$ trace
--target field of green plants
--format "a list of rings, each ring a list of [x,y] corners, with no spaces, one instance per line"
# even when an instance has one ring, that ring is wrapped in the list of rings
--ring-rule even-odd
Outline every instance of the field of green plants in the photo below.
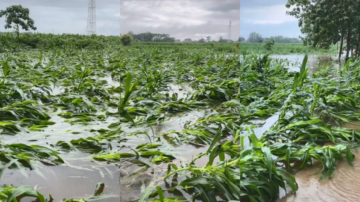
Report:
[[[302,44],[275,43],[270,51],[265,49],[264,44],[266,43],[241,43],[240,46],[240,52],[246,51],[248,55],[249,54],[268,54],[268,53],[280,55],[299,54],[306,54],[306,53],[314,55],[314,54],[319,55],[336,55],[338,52],[337,45],[332,45],[328,50],[317,48],[312,48],[309,46],[305,46]]]
[[[120,128],[123,132],[120,138],[121,145],[120,152],[120,193],[123,201],[240,201],[239,139],[240,135],[239,126],[240,122],[238,109],[239,99],[239,71],[240,59],[239,54],[226,52],[215,52],[206,48],[200,49],[185,48],[177,50],[162,48],[137,48],[132,47],[121,50],[120,72],[115,73],[121,84],[119,90],[121,99],[118,110],[120,114]]]
[[[0,35],[0,44],[3,44],[0,56],[1,115],[0,126],[2,136],[1,142],[0,200],[5,201],[27,201],[30,196],[38,201],[92,201],[102,199],[102,201],[187,201],[192,199],[198,201],[240,200],[239,153],[239,118],[234,118],[231,100],[239,98],[239,56],[235,44],[187,45],[156,44],[133,44],[129,47],[123,47],[111,37],[93,36],[27,34],[21,35],[19,39],[9,33]]]
[[[39,201],[91,201],[104,198],[104,201],[119,201],[120,177],[119,167],[120,153],[120,137],[119,129],[110,127],[114,123],[119,123],[118,113],[119,95],[117,91],[119,84],[113,81],[111,75],[119,71],[121,61],[118,49],[119,45],[98,50],[59,47],[52,49],[33,48],[28,51],[20,42],[17,47],[22,49],[14,52],[10,48],[0,55],[0,100],[0,129],[1,133],[0,148],[0,160],[2,164],[0,174],[0,201],[19,201],[24,197],[34,197]]]
[[[298,189],[294,174],[299,170],[317,163],[324,165],[318,178],[323,179],[330,178],[336,168],[336,162],[344,158],[352,166],[354,159],[354,150],[360,138],[360,132],[340,127],[344,123],[358,124],[360,119],[359,106],[359,62],[349,60],[340,70],[326,65],[313,74],[309,74],[306,55],[298,73],[287,69],[288,61],[280,59],[272,59],[267,56],[241,55],[232,47],[236,44],[143,44],[135,43],[128,47],[121,46],[113,38],[97,37],[57,36],[36,34],[23,36],[34,40],[32,45],[19,41],[14,45],[3,48],[0,57],[1,116],[0,163],[0,200],[5,201],[25,201],[27,197],[35,197],[39,201],[110,201],[158,202],[195,201],[211,202],[228,201],[274,201],[280,197],[280,192],[295,193]],[[51,37],[64,41],[62,46],[55,46]],[[270,128],[264,131],[258,129],[270,124]],[[99,41],[97,46],[90,45],[92,41]],[[6,35],[0,43],[6,42]]]
[[[240,112],[240,124],[241,128],[240,137],[240,187],[241,201],[274,201],[279,198],[281,188],[289,193],[296,193],[298,186],[293,174],[302,169],[320,163],[323,169],[319,171],[319,179],[329,179],[335,171],[337,161],[344,159],[352,166],[354,159],[354,152],[360,139],[360,131],[340,127],[345,123],[359,125],[360,115],[359,110],[359,76],[360,62],[348,60],[341,69],[325,66],[310,76],[306,65],[307,59],[306,55],[298,72],[289,72],[284,61],[270,59],[266,56],[262,57],[251,55],[244,55],[240,63],[240,102],[236,105]],[[269,129],[260,134],[254,131],[275,118]]]

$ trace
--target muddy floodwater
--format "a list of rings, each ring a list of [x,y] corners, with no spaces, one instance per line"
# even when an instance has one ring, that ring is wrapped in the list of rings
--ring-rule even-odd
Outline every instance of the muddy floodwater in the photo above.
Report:
[[[280,202],[352,202],[359,201],[360,196],[360,192],[358,190],[360,183],[360,157],[358,153],[355,152],[354,167],[350,166],[345,160],[338,163],[336,171],[333,174],[331,180],[325,180],[319,181],[320,175],[313,175],[317,172],[321,170],[321,166],[317,165],[308,168],[300,171],[295,175],[296,180],[298,184],[299,188],[296,195],[290,195],[277,201]]]
[[[331,178],[327,180],[319,180],[320,176],[318,173],[322,168],[321,164],[316,164],[316,163],[312,166],[298,172],[294,175],[298,184],[299,188],[296,195],[290,194],[286,194],[282,191],[282,198],[276,202],[344,202],[350,202],[359,201],[360,195],[358,188],[360,184],[360,153],[356,150],[354,150],[355,157],[353,166],[349,165],[345,159],[342,161],[337,163],[337,167]],[[343,124],[342,127],[356,130],[360,130],[360,125],[348,124]]]
[[[354,162],[354,166],[350,166],[345,159],[344,161],[338,162],[337,167],[330,180],[319,180],[321,175],[316,173],[320,173],[322,167],[321,164],[315,164],[312,166],[302,170],[296,173],[295,176],[299,188],[295,195],[288,193],[286,194],[284,190],[280,190],[280,198],[276,202],[351,202],[360,201],[360,193],[358,189],[360,185],[360,157],[358,152],[354,150],[355,157]],[[319,64],[337,65],[340,65],[334,61],[338,60],[336,56],[309,56],[308,61],[309,73],[313,73],[319,70],[320,68]],[[286,59],[289,61],[288,67],[290,71],[299,71],[304,55],[270,55],[270,58],[281,59],[279,60]],[[254,124],[258,125],[254,130],[255,134],[259,137],[266,131],[271,128],[272,125],[275,124],[279,114],[275,114],[264,121],[255,121]],[[360,130],[360,125],[345,124],[341,127],[357,130]]]

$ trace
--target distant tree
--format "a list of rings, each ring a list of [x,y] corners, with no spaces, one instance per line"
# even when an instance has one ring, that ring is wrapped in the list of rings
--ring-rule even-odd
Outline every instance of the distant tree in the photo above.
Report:
[[[206,41],[205,40],[204,38],[200,38],[202,39],[198,39],[200,40],[198,41],[202,43]]]
[[[207,42],[210,42],[211,40],[211,36],[207,36],[206,39]]]
[[[129,46],[131,43],[133,39],[131,35],[127,34],[123,35],[122,35],[120,39],[122,44],[122,45],[127,46]]]
[[[15,5],[8,7],[4,10],[0,10],[0,17],[6,16],[6,20],[5,29],[11,28],[15,28],[14,29],[18,39],[19,35],[20,31],[19,32],[20,27],[25,30],[27,31],[30,29],[34,30],[38,29],[34,26],[34,20],[29,17],[29,13],[30,13],[28,8],[25,8],[20,5]]]
[[[223,43],[228,41],[226,39],[222,39],[224,38],[220,36],[219,39],[219,41],[217,42]]]
[[[269,51],[271,50],[275,42],[273,38],[269,38],[271,39],[268,39],[264,45],[265,49]]]
[[[248,40],[248,42],[253,43],[262,43],[263,41],[263,39],[261,35],[255,32],[251,32],[253,33],[250,33]]]
[[[298,38],[291,38],[280,36],[275,36],[268,38],[264,38],[264,41],[266,41],[270,39],[271,38],[273,38],[275,43],[301,43],[301,40]]]
[[[242,42],[246,40],[245,39],[244,37],[239,37],[238,42]]]
[[[169,34],[160,34],[156,33],[146,32],[147,33],[132,34],[134,41],[149,42],[175,42],[175,38],[170,36]]]

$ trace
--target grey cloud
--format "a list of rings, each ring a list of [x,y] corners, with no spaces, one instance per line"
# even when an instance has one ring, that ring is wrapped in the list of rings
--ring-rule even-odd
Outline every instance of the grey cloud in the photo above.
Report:
[[[240,9],[240,0],[234,1],[236,0],[224,0],[220,3],[222,4],[211,4],[211,6],[209,8],[210,11],[221,12],[239,11]]]
[[[166,0],[158,1],[149,0],[145,1],[141,0],[121,0],[120,7],[120,24],[121,33],[126,33],[132,31],[135,33],[139,33],[148,31],[158,33],[167,33],[176,38],[180,39],[189,38],[196,39],[204,38],[209,35],[216,40],[221,36],[227,39],[228,35],[228,30],[229,20],[232,20],[231,39],[236,40],[240,34],[240,22],[239,18],[240,14],[240,4],[239,0],[186,0],[170,1]]]

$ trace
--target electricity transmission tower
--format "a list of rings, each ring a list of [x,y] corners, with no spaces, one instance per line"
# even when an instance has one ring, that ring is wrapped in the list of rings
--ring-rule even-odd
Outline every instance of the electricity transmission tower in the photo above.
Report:
[[[87,34],[92,35],[92,34],[96,34],[96,9],[95,0],[89,0],[88,7],[88,11],[87,28]]]
[[[231,21],[230,19],[229,26],[229,31],[228,36],[228,40],[231,40]]]

